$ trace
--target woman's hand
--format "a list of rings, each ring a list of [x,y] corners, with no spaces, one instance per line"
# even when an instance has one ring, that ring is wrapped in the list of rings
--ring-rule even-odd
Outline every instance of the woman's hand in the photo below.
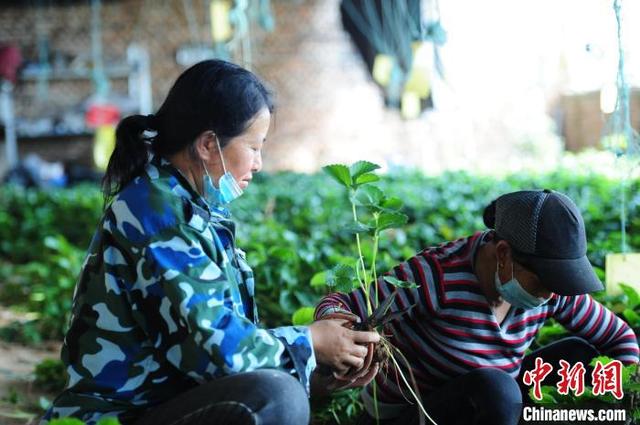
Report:
[[[314,351],[318,363],[329,366],[338,376],[346,374],[351,368],[358,370],[364,365],[364,361],[368,351],[368,343],[378,343],[380,339],[379,334],[375,332],[355,331],[347,328],[343,325],[350,320],[334,319],[317,320],[309,326],[311,332]]]

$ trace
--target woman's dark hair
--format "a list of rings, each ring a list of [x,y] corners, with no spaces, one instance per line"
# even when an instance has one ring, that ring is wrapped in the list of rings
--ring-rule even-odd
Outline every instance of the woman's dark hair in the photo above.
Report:
[[[210,130],[216,134],[222,148],[226,145],[230,139],[239,135],[251,125],[252,120],[261,109],[266,108],[273,113],[274,106],[271,93],[257,77],[249,71],[237,65],[221,60],[206,60],[191,67],[179,76],[161,107],[155,115],[134,115],[124,118],[118,125],[116,131],[116,144],[102,181],[102,190],[106,203],[138,175],[142,172],[147,161],[150,148],[153,153],[167,157],[193,145],[194,141],[202,132]]]

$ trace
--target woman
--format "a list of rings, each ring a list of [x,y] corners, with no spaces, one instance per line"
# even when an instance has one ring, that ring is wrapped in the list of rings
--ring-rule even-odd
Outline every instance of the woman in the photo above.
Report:
[[[43,421],[71,415],[92,424],[104,416],[115,416],[124,424],[303,424],[309,421],[308,390],[310,375],[318,362],[338,371],[361,366],[367,350],[360,344],[379,340],[377,333],[347,331],[340,321],[319,322],[306,327],[283,327],[265,330],[258,327],[252,272],[241,251],[235,247],[234,226],[226,205],[242,194],[262,165],[261,152],[270,124],[273,103],[267,90],[253,74],[235,65],[214,59],[196,64],[180,76],[156,115],[126,117],[116,130],[117,141],[102,185],[108,205],[94,236],[75,291],[71,323],[61,354],[70,378],[66,388],[56,399]]]
[[[415,282],[419,288],[407,289],[399,288],[390,311],[400,311],[416,305],[411,311],[388,325],[384,333],[407,359],[419,388],[423,406],[437,424],[475,424],[498,425],[517,424],[529,388],[523,384],[523,373],[533,371],[537,356],[552,365],[553,370],[544,381],[545,386],[559,381],[560,360],[566,360],[572,367],[581,362],[586,366],[599,352],[629,365],[638,361],[638,346],[635,335],[628,325],[587,294],[603,289],[586,256],[587,247],[584,223],[578,208],[567,196],[553,191],[516,191],[501,196],[485,209],[484,222],[490,229],[465,238],[428,248],[393,269],[390,274],[400,280]],[[361,393],[367,410],[358,424],[374,424],[376,410],[383,425],[396,424],[409,425],[418,423],[418,410],[406,402],[412,400],[410,393],[391,368],[377,377],[377,411],[370,386]],[[362,318],[366,309],[362,290],[348,294],[330,294],[320,303],[316,311],[317,318],[354,313]],[[525,356],[538,331],[550,317],[576,335],[544,347]],[[387,297],[395,289],[381,277],[377,283],[381,299]],[[587,374],[585,383],[589,386],[591,376]]]

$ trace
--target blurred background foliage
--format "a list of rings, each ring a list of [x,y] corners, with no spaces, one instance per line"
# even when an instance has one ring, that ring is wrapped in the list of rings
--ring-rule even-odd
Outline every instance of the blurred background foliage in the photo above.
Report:
[[[258,175],[249,191],[232,205],[232,211],[238,223],[238,246],[245,250],[256,275],[258,301],[263,325],[272,326],[290,323],[292,314],[301,307],[314,305],[325,292],[323,287],[311,286],[310,281],[315,274],[330,268],[355,249],[352,235],[340,231],[340,226],[351,219],[347,200],[343,190],[326,175],[284,173]],[[41,190],[8,186],[0,187],[0,303],[22,314],[23,320],[0,328],[0,336],[9,341],[35,344],[47,339],[61,340],[67,323],[74,285],[87,247],[102,211],[102,197],[98,187],[87,185],[67,189]],[[378,268],[383,271],[430,245],[465,236],[484,228],[481,217],[484,207],[499,194],[519,189],[549,188],[563,192],[575,200],[584,215],[589,241],[589,258],[603,279],[606,253],[620,251],[621,239],[620,216],[620,197],[623,186],[619,179],[578,166],[545,173],[508,175],[504,177],[479,176],[463,172],[450,172],[437,176],[427,176],[420,172],[403,169],[390,170],[379,184],[383,191],[404,200],[403,212],[409,216],[408,225],[389,231],[381,241]],[[361,407],[353,391],[336,396],[317,413],[316,423],[344,422],[358,413]],[[630,250],[640,249],[640,179],[626,181],[628,204],[626,227]],[[616,297],[600,294],[596,296],[636,328],[640,325],[637,293],[631,289]],[[65,373],[54,362],[41,367],[36,376],[50,388],[60,387]],[[564,330],[551,321],[539,334],[537,344],[545,344],[564,334]]]
[[[340,225],[351,220],[346,196],[335,183],[324,175],[284,173],[258,175],[249,191],[232,205],[232,212],[238,223],[237,245],[246,251],[256,277],[262,321],[269,326],[289,321],[293,312],[303,306],[312,306],[322,294],[322,289],[312,288],[310,281],[314,274],[332,267],[344,256],[354,252],[353,236],[340,231]],[[437,176],[426,176],[419,172],[400,169],[388,173],[379,185],[385,192],[401,198],[410,222],[401,229],[392,230],[382,239],[378,268],[383,271],[428,246],[468,235],[484,228],[481,217],[484,207],[493,199],[503,193],[526,188],[550,188],[568,194],[582,210],[587,229],[590,259],[602,278],[606,253],[621,251],[620,211],[621,182],[604,174],[563,169],[547,173],[510,175],[503,178],[473,175],[463,172],[450,172]],[[0,302],[33,315],[42,325],[42,337],[59,338],[63,333],[73,287],[85,252],[102,212],[102,195],[96,186],[84,185],[67,189],[39,190],[8,186],[0,187]],[[639,180],[627,181],[628,206],[626,227],[630,249],[640,249]]]

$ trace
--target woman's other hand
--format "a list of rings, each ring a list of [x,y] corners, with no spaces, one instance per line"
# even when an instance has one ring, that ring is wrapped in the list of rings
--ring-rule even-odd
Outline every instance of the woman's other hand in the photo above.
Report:
[[[380,335],[376,332],[358,331],[351,330],[344,326],[350,320],[336,319],[317,320],[309,326],[311,332],[314,350],[318,364],[328,365],[338,376],[346,374],[351,368],[358,370],[362,368],[368,352],[368,343],[378,343],[380,339]]]

